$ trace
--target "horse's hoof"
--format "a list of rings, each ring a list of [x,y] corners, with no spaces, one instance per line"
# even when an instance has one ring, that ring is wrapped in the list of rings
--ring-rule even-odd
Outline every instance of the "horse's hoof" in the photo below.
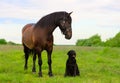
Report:
[[[36,72],[31,72],[34,74],[36,74]]]
[[[53,74],[49,72],[49,74],[48,72],[49,77],[53,77]]]
[[[39,77],[42,77],[42,74],[43,73],[39,72]]]
[[[49,75],[49,77],[53,77],[55,75]]]
[[[39,77],[42,77],[42,75],[39,75]]]
[[[33,71],[31,72],[36,73],[36,70],[34,69],[31,70]]]
[[[43,76],[39,74],[39,77],[43,77]]]
[[[27,70],[28,68],[29,67],[24,67],[24,70]]]
[[[66,73],[64,76],[65,77],[67,77]]]

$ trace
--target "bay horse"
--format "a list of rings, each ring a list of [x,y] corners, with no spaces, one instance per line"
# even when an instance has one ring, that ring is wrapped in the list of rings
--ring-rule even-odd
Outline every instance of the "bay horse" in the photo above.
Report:
[[[71,39],[72,35],[72,27],[71,29],[72,20],[71,16],[70,16],[72,12],[68,13],[64,11],[59,11],[61,12],[54,12],[47,15],[41,18],[37,23],[33,23],[27,24],[23,27],[22,32],[22,43],[24,50],[25,58],[25,62],[24,69],[27,69],[27,63],[29,56],[30,52],[33,51],[33,65],[32,72],[36,72],[35,62],[36,60],[36,55],[38,55],[39,72],[39,76],[42,77],[42,63],[41,52],[44,50],[46,50],[48,59],[49,70],[48,73],[49,76],[53,76],[52,72],[52,68],[51,64],[52,64],[51,56],[53,48],[53,32],[58,26],[65,37],[67,39]]]

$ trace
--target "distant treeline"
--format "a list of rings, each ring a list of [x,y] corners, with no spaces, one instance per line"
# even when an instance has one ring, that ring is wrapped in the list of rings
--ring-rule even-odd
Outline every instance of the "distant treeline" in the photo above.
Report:
[[[105,42],[101,40],[101,36],[100,36],[97,34],[94,35],[87,39],[81,39],[77,40],[76,45],[79,46],[102,46],[115,47],[120,47],[120,32],[118,32],[115,36],[115,37],[109,39],[105,41]]]
[[[11,41],[7,42],[5,39],[0,39],[0,43],[2,46],[2,44],[6,45],[5,44],[15,45],[17,44]]]
[[[78,39],[76,43],[76,46],[102,46],[115,47],[120,47],[120,32],[119,32],[112,38],[107,39],[109,40],[103,41],[101,40],[101,36],[97,34],[94,35],[87,39]],[[8,42],[4,39],[0,39],[0,44],[4,44],[15,45],[19,45],[11,41]]]

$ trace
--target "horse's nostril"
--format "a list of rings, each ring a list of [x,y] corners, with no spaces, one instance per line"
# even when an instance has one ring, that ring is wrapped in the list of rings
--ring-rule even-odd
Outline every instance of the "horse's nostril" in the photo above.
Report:
[[[72,36],[66,35],[65,36],[66,39],[71,39]]]

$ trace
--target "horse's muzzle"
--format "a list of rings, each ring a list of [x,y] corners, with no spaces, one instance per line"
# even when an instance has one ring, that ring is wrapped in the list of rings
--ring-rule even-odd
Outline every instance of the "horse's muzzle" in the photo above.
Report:
[[[72,31],[73,30],[69,29],[66,31],[65,38],[67,39],[71,39],[72,35]]]

